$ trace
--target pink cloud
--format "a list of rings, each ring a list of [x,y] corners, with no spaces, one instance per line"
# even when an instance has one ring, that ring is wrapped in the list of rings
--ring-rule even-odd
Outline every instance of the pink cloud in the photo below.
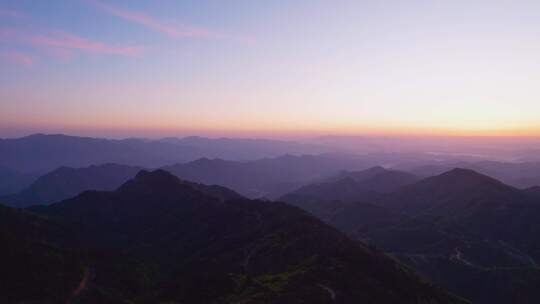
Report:
[[[38,49],[42,49],[49,53],[65,59],[70,58],[74,51],[102,54],[107,54],[127,56],[134,56],[141,53],[141,47],[123,47],[113,46],[106,43],[85,38],[63,31],[43,31],[36,33],[32,31],[7,28],[0,28],[0,40],[8,42],[12,44],[25,44],[30,45]]]
[[[110,14],[132,22],[137,23],[154,30],[175,38],[192,37],[201,37],[203,38],[215,36],[220,36],[216,33],[214,33],[209,30],[204,28],[172,26],[142,13],[122,9],[102,2],[97,0],[87,0],[87,2],[91,3]]]
[[[0,28],[0,39],[2,39],[2,41],[14,38],[16,38],[16,37],[19,32],[19,31],[16,30],[11,28]]]
[[[74,58],[74,54],[71,50],[67,49],[59,48],[54,48],[50,47],[52,48],[45,48],[46,53],[49,55],[62,60],[65,61],[69,61]]]
[[[33,35],[26,38],[32,45],[67,50],[77,50],[95,53],[134,56],[140,53],[140,48],[136,47],[115,47],[98,41],[94,41],[71,34],[63,32],[58,32],[54,35]]]
[[[32,66],[34,64],[34,60],[33,57],[27,54],[21,52],[15,51],[2,51],[4,52],[0,52],[0,58],[6,61],[7,61],[18,64],[28,67]]]
[[[172,25],[140,12],[137,12],[124,9],[108,4],[102,2],[98,0],[87,0],[85,1],[92,4],[104,11],[112,15],[134,23],[136,23],[156,31],[174,38],[227,38],[244,41],[244,42],[253,43],[255,39],[248,37],[242,37],[229,35],[201,27],[186,26]]]
[[[23,14],[14,10],[4,9],[0,9],[0,16],[3,17],[7,17],[11,18],[18,19],[26,18],[26,15]]]

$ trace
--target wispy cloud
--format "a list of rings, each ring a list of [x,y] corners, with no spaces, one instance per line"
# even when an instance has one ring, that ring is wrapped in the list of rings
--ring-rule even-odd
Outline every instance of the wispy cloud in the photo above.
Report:
[[[33,35],[25,39],[35,46],[42,47],[57,48],[65,50],[76,50],[94,53],[133,56],[139,54],[141,50],[137,47],[118,47],[109,45],[99,41],[94,41],[72,34],[65,32],[55,32],[57,33],[46,35]]]
[[[8,9],[4,9],[0,8],[0,17],[6,17],[16,19],[21,19],[26,18],[26,15],[17,11]]]
[[[32,66],[34,63],[34,58],[28,54],[17,51],[0,51],[0,59],[28,67]]]
[[[130,22],[136,23],[143,26],[173,38],[224,38],[253,43],[255,39],[248,37],[244,37],[227,34],[204,27],[181,25],[174,25],[168,22],[150,16],[143,13],[129,10],[108,4],[98,0],[84,0],[87,2],[92,4],[108,14],[121,18]]]
[[[96,0],[86,0],[90,3],[112,15],[144,26],[175,38],[192,37],[201,37],[205,38],[208,37],[219,36],[219,34],[213,32],[208,29],[195,27],[177,26],[171,25],[139,12],[132,11],[124,9]]]
[[[25,29],[0,28],[0,38],[3,42],[14,46],[22,44],[31,46],[39,50],[43,50],[50,54],[61,54],[64,59],[72,56],[74,52],[80,52],[115,55],[128,56],[134,56],[141,53],[141,47],[121,47],[115,46],[99,41],[88,39],[68,32],[56,30],[43,30],[37,31]]]

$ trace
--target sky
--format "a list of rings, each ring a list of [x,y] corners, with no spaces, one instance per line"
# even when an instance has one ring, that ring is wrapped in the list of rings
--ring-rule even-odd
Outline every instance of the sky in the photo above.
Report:
[[[540,0],[476,0],[319,1],[315,0],[275,1],[85,0],[0,0],[0,137],[18,136],[36,132],[78,134],[115,137],[141,136],[212,135],[273,137],[332,134],[540,136]]]

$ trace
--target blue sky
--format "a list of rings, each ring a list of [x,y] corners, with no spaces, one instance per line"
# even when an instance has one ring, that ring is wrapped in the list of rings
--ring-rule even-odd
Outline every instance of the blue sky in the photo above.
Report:
[[[299,134],[443,134],[540,135],[540,1],[184,1],[134,1],[92,0],[0,1],[0,136],[20,135],[38,131],[111,136],[214,135],[269,136]]]

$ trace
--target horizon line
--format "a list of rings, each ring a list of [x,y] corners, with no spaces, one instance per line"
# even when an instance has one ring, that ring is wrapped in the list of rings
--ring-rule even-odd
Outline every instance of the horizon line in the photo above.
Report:
[[[193,137],[215,139],[271,139],[276,140],[307,139],[342,138],[359,139],[363,138],[382,139],[384,138],[437,139],[513,139],[540,140],[540,134],[536,135],[528,135],[490,134],[443,134],[439,133],[429,134],[418,134],[412,133],[408,134],[378,133],[377,134],[371,133],[324,133],[324,132],[313,134],[267,133],[251,132],[233,132],[222,134],[214,134],[206,132],[200,132],[172,134],[152,135],[120,135],[116,136],[112,135],[84,134],[87,132],[50,132],[29,131],[25,132],[21,132],[17,135],[0,135],[0,139],[17,139],[34,136],[61,136],[87,138],[93,138],[117,140],[133,139],[160,140],[158,139],[174,138],[181,139]]]

